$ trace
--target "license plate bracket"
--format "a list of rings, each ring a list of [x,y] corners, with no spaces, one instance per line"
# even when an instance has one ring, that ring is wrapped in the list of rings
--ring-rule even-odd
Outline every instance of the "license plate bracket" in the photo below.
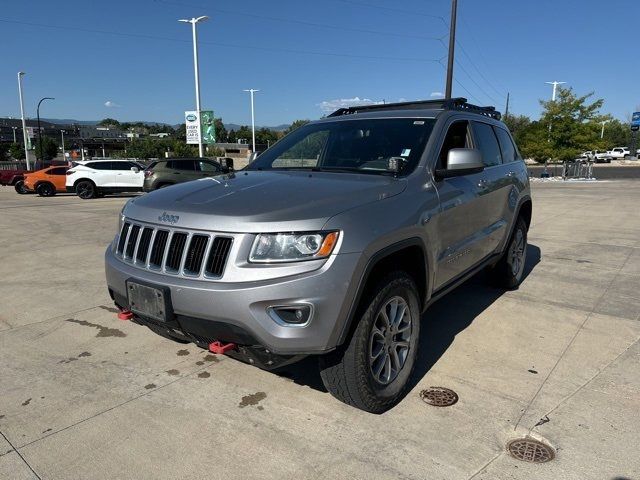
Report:
[[[137,280],[130,279],[126,281],[129,308],[133,313],[142,317],[147,318],[161,322],[170,322],[174,317],[170,296],[170,291],[168,287],[148,283]]]

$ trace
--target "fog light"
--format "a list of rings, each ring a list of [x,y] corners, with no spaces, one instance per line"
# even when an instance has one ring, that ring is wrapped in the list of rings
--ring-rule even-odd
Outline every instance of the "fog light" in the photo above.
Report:
[[[267,308],[267,312],[273,320],[282,325],[289,326],[299,326],[306,325],[311,319],[313,309],[311,305],[305,304],[299,304],[297,305],[276,306]]]

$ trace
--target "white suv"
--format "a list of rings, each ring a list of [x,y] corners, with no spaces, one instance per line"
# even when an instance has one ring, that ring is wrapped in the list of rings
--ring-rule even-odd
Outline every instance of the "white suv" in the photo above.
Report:
[[[66,191],[76,193],[81,199],[89,199],[109,193],[132,192],[142,191],[144,180],[144,167],[134,162],[125,160],[94,160],[82,162],[76,162],[72,168],[67,171],[66,184]]]

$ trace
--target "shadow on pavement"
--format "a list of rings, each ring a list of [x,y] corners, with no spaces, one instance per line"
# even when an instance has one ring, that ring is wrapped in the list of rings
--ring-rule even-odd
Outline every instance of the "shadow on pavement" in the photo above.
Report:
[[[473,320],[504,294],[504,290],[490,286],[485,273],[481,272],[447,295],[429,307],[422,318],[418,359],[415,366],[408,391],[414,388],[436,363],[451,345],[457,334],[467,328]],[[320,377],[317,364],[317,357],[310,356],[298,362],[273,371],[277,375],[290,379],[298,384],[307,386],[316,390],[327,392]],[[537,246],[529,244],[527,250],[527,257],[524,274],[524,281],[540,261],[542,252]]]

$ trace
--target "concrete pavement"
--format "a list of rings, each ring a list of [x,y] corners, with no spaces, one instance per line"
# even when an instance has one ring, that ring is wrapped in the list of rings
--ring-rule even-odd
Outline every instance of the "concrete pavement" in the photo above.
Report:
[[[479,276],[434,305],[424,316],[420,357],[412,391],[395,409],[376,417],[341,404],[324,391],[311,358],[274,374],[159,337],[145,328],[117,320],[104,284],[102,254],[116,231],[117,214],[126,199],[118,196],[86,201],[63,195],[50,198],[16,195],[12,188],[0,187],[0,241],[3,251],[0,267],[0,479],[242,478],[447,479],[640,479],[640,342],[640,214],[640,182],[613,181],[584,184],[534,184],[534,219],[529,240],[527,277],[519,291],[505,293],[488,287]],[[529,464],[510,458],[505,449],[508,440],[528,435],[553,445],[557,457],[547,464]],[[459,403],[444,409],[423,404],[418,392],[430,386],[445,386],[459,393]]]

